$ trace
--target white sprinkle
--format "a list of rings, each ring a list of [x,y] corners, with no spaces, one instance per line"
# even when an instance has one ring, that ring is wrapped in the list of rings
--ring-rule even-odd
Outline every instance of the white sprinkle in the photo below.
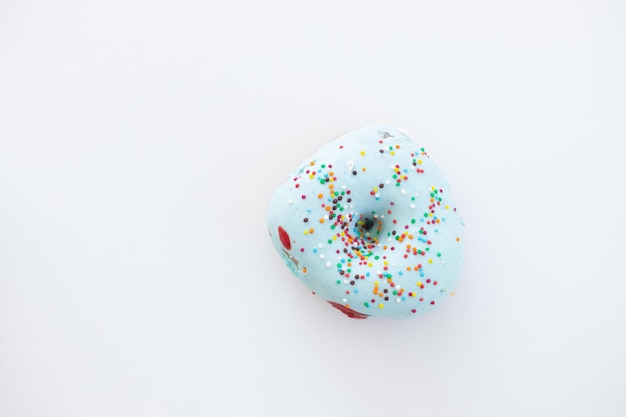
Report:
[[[324,246],[320,243],[319,245],[318,243],[318,247],[321,248]]]
[[[445,261],[443,260],[440,262],[443,264],[445,264]]]
[[[415,209],[415,205],[414,204],[410,204],[410,208],[413,209]]]
[[[398,303],[402,302],[401,301],[401,298],[397,298],[396,301]]]
[[[407,193],[405,189],[402,189],[401,192],[402,195],[406,195],[406,193]]]
[[[388,184],[390,183],[390,180],[386,180],[385,183]]]
[[[347,303],[347,299],[345,298],[344,298],[341,300],[345,303]]]
[[[293,204],[293,201],[292,200],[288,200],[288,204],[291,205]]]
[[[331,263],[329,261],[326,263],[326,267],[329,268],[331,267]]]
[[[323,255],[322,253],[320,256],[320,259],[324,259],[325,257],[324,253]]]

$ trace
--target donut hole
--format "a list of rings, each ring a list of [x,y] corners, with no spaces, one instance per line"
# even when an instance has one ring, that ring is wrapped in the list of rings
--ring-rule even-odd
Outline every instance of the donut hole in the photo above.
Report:
[[[359,214],[355,216],[355,221],[353,227],[353,232],[356,239],[362,244],[377,244],[383,228],[383,222],[381,217],[376,214],[376,212],[372,212],[368,214]]]

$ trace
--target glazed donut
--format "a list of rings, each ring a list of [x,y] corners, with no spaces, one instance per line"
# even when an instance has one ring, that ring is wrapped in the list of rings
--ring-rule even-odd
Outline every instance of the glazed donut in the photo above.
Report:
[[[452,292],[459,277],[462,260],[462,222],[449,196],[449,185],[423,148],[417,147],[403,130],[377,124],[344,134],[320,149],[314,157],[303,162],[275,192],[268,209],[268,227],[273,244],[295,276],[302,280],[311,290],[351,318],[387,317],[400,318],[414,316],[433,310]]]

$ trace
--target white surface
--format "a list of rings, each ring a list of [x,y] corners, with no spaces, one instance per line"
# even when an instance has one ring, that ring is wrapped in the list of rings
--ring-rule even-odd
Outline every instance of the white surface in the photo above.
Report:
[[[278,2],[4,1],[0,2],[0,416],[205,416],[209,415],[354,416],[418,415],[439,416],[626,416],[625,248],[626,62],[626,5],[623,1],[449,2]],[[407,321],[351,321],[308,292],[284,266],[267,238],[265,208],[273,191],[295,165],[342,131],[381,121],[406,127],[446,173],[466,222],[466,265],[456,294],[435,313]]]

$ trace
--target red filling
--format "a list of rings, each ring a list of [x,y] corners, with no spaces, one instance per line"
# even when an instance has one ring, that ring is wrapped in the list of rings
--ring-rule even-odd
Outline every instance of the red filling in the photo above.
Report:
[[[290,238],[287,232],[280,226],[278,226],[278,230],[279,238],[282,244],[287,250],[291,250],[291,243]]]
[[[332,305],[332,306],[348,316],[349,317],[355,319],[365,319],[369,317],[368,315],[361,313],[355,311],[341,304],[335,302],[329,301],[327,302]]]

